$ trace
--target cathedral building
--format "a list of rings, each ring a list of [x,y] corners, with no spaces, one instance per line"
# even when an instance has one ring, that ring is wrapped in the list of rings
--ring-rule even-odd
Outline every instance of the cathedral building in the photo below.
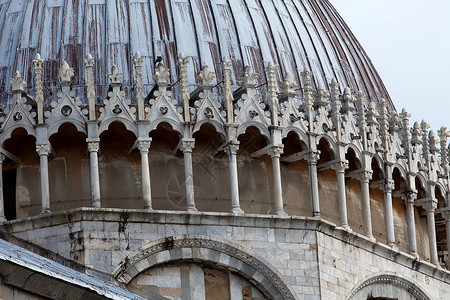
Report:
[[[448,252],[450,245],[449,131],[443,127],[435,133],[426,122],[410,124],[408,110],[396,108],[370,59],[329,0],[0,0],[0,265],[0,299],[175,299],[179,300],[346,299],[350,300],[449,299],[450,279]]]

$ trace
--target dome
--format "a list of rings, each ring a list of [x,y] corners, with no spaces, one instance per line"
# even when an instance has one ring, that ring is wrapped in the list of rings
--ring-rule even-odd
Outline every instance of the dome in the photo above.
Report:
[[[122,0],[110,1],[101,0],[91,1],[75,0],[63,1],[12,0],[0,2],[0,86],[2,103],[6,102],[7,94],[11,89],[9,82],[15,71],[19,71],[27,84],[27,88],[33,95],[34,77],[32,61],[39,52],[44,62],[43,79],[47,101],[57,90],[57,70],[65,60],[75,71],[73,84],[80,98],[84,97],[86,88],[83,61],[84,55],[91,54],[95,60],[94,75],[98,100],[106,96],[108,85],[107,74],[115,64],[121,73],[124,90],[131,96],[131,88],[134,83],[132,57],[138,50],[143,57],[143,81],[147,92],[151,90],[154,84],[152,77],[156,59],[160,56],[171,72],[170,83],[176,83],[179,78],[177,58],[181,52],[190,58],[188,69],[190,89],[194,89],[197,84],[195,76],[203,66],[208,65],[216,76],[216,83],[221,81],[221,59],[227,56],[232,62],[232,80],[235,87],[241,85],[244,67],[250,65],[259,76],[257,80],[262,86],[266,81],[264,68],[270,60],[279,66],[278,82],[282,81],[288,72],[300,86],[300,72],[306,68],[312,70],[315,86],[327,87],[332,78],[336,79],[342,88],[348,87],[355,91],[363,91],[371,101],[390,100],[388,93],[369,58],[337,12],[327,0],[311,1],[303,0],[245,1],[241,0],[229,1],[162,1]]]

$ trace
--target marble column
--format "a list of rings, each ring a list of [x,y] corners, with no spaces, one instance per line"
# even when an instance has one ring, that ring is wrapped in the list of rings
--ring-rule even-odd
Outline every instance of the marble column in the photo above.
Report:
[[[282,183],[281,178],[280,161],[280,157],[283,152],[283,146],[274,146],[269,150],[269,154],[272,158],[273,174],[274,198],[275,214],[279,216],[285,216],[283,200],[282,193]]]
[[[41,214],[50,213],[50,206],[49,185],[48,162],[48,156],[50,152],[50,144],[41,144],[36,146],[36,150],[40,158],[40,175],[41,191],[41,195],[42,207]]]
[[[4,196],[3,185],[3,174],[2,170],[3,162],[5,158],[5,155],[0,153],[0,222],[2,222],[6,221],[5,214]]]
[[[370,197],[370,193],[369,182],[373,176],[371,171],[364,170],[356,175],[358,180],[360,181],[361,187],[362,214],[364,230],[364,234],[369,238],[373,239],[372,225],[371,214]]]
[[[412,190],[408,190],[401,196],[404,198],[406,206],[406,215],[407,225],[409,244],[409,250],[410,254],[416,256],[418,255],[417,250],[416,232],[415,227],[414,203],[417,198],[417,192]]]
[[[346,196],[345,175],[345,171],[348,167],[348,162],[344,161],[340,161],[333,164],[332,169],[336,171],[337,180],[338,194],[338,202],[340,222],[341,227],[346,229],[350,229],[348,222],[347,213]]]
[[[320,216],[320,212],[319,195],[318,187],[317,166],[317,160],[318,162],[320,156],[320,152],[318,151],[310,151],[307,156],[308,165],[309,169],[309,173],[311,186],[312,212],[313,217],[318,216]]]
[[[437,200],[432,198],[421,203],[426,211],[427,215],[427,223],[428,229],[429,243],[431,263],[437,265],[439,265],[439,263],[437,251],[436,228],[435,227],[435,211],[437,207]]]
[[[442,216],[444,217],[446,226],[446,231],[447,249],[447,267],[450,267],[450,207],[446,207],[442,209],[441,210]]]
[[[239,193],[238,181],[237,162],[237,152],[239,148],[239,142],[235,141],[229,141],[229,142],[225,149],[229,159],[230,182],[231,192],[231,213],[236,214],[244,214],[243,210],[240,208]]]
[[[142,191],[144,203],[144,209],[152,210],[151,187],[150,174],[148,154],[149,154],[149,148],[151,144],[151,140],[142,140],[138,142],[138,148],[140,152],[141,156],[141,164],[142,186]]]
[[[395,241],[394,226],[393,212],[392,197],[392,192],[394,189],[394,183],[392,180],[388,180],[385,184],[383,184],[382,188],[384,191],[384,195],[385,217],[385,221],[387,240],[387,244],[392,247],[396,247]]]
[[[195,145],[195,139],[183,139],[181,145],[181,149],[184,155],[185,177],[186,190],[187,208],[186,208],[188,212],[197,211],[197,209],[195,205],[194,196],[193,170],[192,161],[192,151]]]
[[[98,165],[98,160],[99,142],[88,142],[87,145],[90,156],[90,162],[91,188],[92,206],[95,207],[101,207],[100,194],[99,170]]]

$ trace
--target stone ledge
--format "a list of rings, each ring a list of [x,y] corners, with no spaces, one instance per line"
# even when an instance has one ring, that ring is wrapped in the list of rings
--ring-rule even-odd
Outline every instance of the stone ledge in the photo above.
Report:
[[[389,260],[447,283],[450,283],[450,272],[425,261],[419,261],[413,256],[377,242],[365,236],[339,227],[333,223],[317,217],[285,216],[247,214],[243,215],[235,215],[228,213],[202,212],[166,211],[150,211],[142,209],[124,209],[83,207],[67,210],[16,220],[5,222],[0,225],[0,231],[12,234],[33,230],[76,223],[82,223],[92,221],[138,223],[189,225],[230,226],[245,227],[280,229],[309,230],[324,234]],[[80,231],[84,231],[83,225]]]

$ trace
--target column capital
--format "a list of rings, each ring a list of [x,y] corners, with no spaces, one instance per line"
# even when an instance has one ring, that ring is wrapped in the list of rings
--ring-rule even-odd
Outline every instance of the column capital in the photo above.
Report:
[[[337,162],[336,162],[331,165],[331,168],[337,172],[337,173],[341,173],[345,172],[345,170],[349,168],[348,161],[346,160],[341,160]]]
[[[139,140],[137,143],[137,147],[140,152],[148,152],[151,145],[152,140]]]
[[[361,182],[368,182],[372,179],[373,171],[369,170],[363,170],[361,171],[356,173],[355,175],[357,180]]]
[[[51,148],[50,144],[39,144],[41,145],[36,145],[36,150],[39,156],[46,155],[50,154]]]
[[[225,151],[228,156],[232,155],[236,155],[239,149],[239,141],[228,141],[228,142],[224,148]]]
[[[275,157],[280,157],[284,150],[284,146],[282,145],[272,146],[268,151],[268,153],[272,158]]]
[[[91,152],[98,152],[99,150],[99,142],[88,142],[87,145],[88,151]]]
[[[305,158],[308,162],[310,164],[317,164],[318,159],[319,160],[321,152],[319,151],[321,150],[312,150],[310,151],[309,151]]]
[[[417,199],[418,191],[414,189],[407,189],[402,193],[402,197],[405,202],[409,204],[414,204],[415,200]]]
[[[438,199],[428,198],[426,199],[424,199],[420,200],[420,204],[421,203],[423,208],[425,209],[427,213],[432,212],[434,213],[437,208],[438,201],[436,200]]]
[[[183,152],[192,152],[192,151],[195,146],[195,140],[193,139],[182,139],[180,148],[182,151]]]
[[[388,180],[385,181],[387,182],[382,183],[380,187],[384,192],[392,192],[394,190],[395,186],[395,182],[392,180],[388,179]]]
[[[3,163],[3,162],[6,157],[6,155],[2,153],[0,153],[0,164]]]
[[[444,208],[443,208],[439,210],[442,215],[447,222],[450,222],[450,207],[446,207]]]

